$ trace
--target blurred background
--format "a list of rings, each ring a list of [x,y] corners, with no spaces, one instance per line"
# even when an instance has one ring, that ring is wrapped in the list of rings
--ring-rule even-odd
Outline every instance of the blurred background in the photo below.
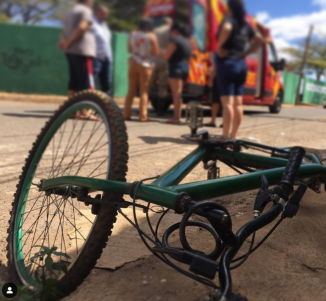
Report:
[[[57,0],[0,0],[0,34],[1,38],[0,49],[0,91],[7,92],[62,95],[66,95],[67,69],[63,54],[57,47],[63,18],[76,1],[72,0],[61,1]],[[320,105],[324,104],[323,100],[326,95],[326,87],[322,84],[325,80],[326,62],[326,0],[294,1],[284,1],[280,0],[270,1],[247,0],[246,5],[249,14],[270,30],[279,59],[284,57],[287,62],[283,76],[285,86],[284,103],[294,104],[297,99],[301,100],[304,92],[305,77],[316,82],[308,82],[319,87],[312,89],[322,91],[323,96],[319,95],[314,101],[307,101]],[[158,15],[165,9],[169,10],[169,6],[174,0],[123,0],[102,0],[94,3],[107,5],[110,9],[108,23],[113,33],[113,40],[112,45],[114,56],[113,77],[115,97],[125,97],[127,88],[127,54],[126,46],[128,33],[137,27],[140,18],[146,14],[146,10],[152,8]]]

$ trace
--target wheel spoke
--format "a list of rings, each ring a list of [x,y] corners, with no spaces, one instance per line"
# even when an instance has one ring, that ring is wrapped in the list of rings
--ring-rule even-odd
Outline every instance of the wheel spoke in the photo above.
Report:
[[[60,135],[61,133],[59,143],[56,153],[53,163],[52,167],[52,171],[54,169],[54,165],[56,161],[58,155],[59,149],[60,149],[63,138],[63,134],[65,133],[66,127],[68,123],[66,122],[64,125],[64,126],[63,130],[61,126],[60,129]],[[53,138],[55,139],[55,134]],[[47,177],[50,177],[50,173],[49,176]]]
[[[86,177],[90,177],[88,178],[92,177],[92,176],[104,163],[108,161],[109,157],[105,158],[92,172]]]
[[[62,212],[58,206],[58,204],[57,206],[55,200],[54,203],[56,205],[58,212],[61,212],[66,219],[71,225],[72,226],[75,228],[78,233],[82,236],[84,240],[86,240],[80,232],[75,226],[67,217],[64,213],[65,212]],[[50,197],[53,201],[52,196],[50,196]]]
[[[97,131],[99,127],[98,127],[95,132],[91,134],[87,142],[87,145],[85,149],[84,148],[84,153],[82,157],[83,158],[84,158],[86,151],[88,147],[89,143]],[[75,175],[77,175],[85,162],[87,161],[90,155],[87,158],[86,156],[86,161],[85,160],[81,160],[80,164]],[[96,147],[98,143],[103,137],[106,134],[104,133],[101,137],[97,143],[96,142],[94,147]],[[102,121],[101,125],[103,123]]]
[[[38,242],[41,237],[46,229],[47,229],[51,226],[52,222],[56,215],[57,211],[56,211],[54,215],[53,213],[53,216],[50,221],[45,228],[38,237],[35,241],[35,243]],[[29,252],[26,254],[29,254],[31,252],[32,248],[31,248]],[[64,198],[61,203],[61,206],[64,201]],[[34,239],[32,245],[33,246],[34,244]],[[53,199],[51,197],[50,195],[50,197],[52,200],[53,202]],[[54,203],[55,205],[55,202]]]
[[[89,140],[85,142],[78,152],[78,153],[74,155],[72,160],[71,161],[61,174],[60,174],[60,170],[59,168],[59,172],[55,175],[58,176],[59,174],[62,176],[70,167],[70,166],[73,162],[76,157],[77,159],[77,155],[78,157],[79,155],[85,148],[86,147],[88,146]],[[94,134],[92,132],[91,134],[91,138],[92,138]],[[77,136],[80,136],[80,132],[79,135]]]
[[[66,157],[66,156],[69,152],[72,146],[75,142],[78,136],[79,136],[86,125],[86,119],[85,121],[84,119],[83,124],[79,132],[79,133],[74,140],[71,141],[71,139],[73,135],[73,131],[72,131],[67,143],[66,147],[61,160],[60,160],[59,164],[56,168],[51,174],[50,176],[56,176],[58,175],[57,171],[59,170],[60,171],[61,166],[63,162]]]
[[[77,161],[73,162],[69,163],[70,164],[72,163],[72,166],[76,166],[75,165],[83,163],[81,167],[84,167],[86,162],[88,161],[89,157],[95,153],[96,152],[103,148],[105,146],[109,144],[107,143],[105,143],[105,144],[100,147],[99,146],[96,150],[89,152],[91,153],[87,155],[86,158],[83,158]],[[63,171],[61,175],[62,177],[66,171],[66,170],[70,168],[71,166],[68,165]],[[80,170],[80,169],[74,174],[77,175]],[[98,158],[94,158],[92,159],[96,159]]]
[[[85,218],[93,225],[93,222],[88,218],[87,218],[88,217],[84,215],[78,208],[74,206],[72,202],[70,202],[67,198],[68,203],[70,203],[70,204],[74,209],[75,210],[83,217]]]

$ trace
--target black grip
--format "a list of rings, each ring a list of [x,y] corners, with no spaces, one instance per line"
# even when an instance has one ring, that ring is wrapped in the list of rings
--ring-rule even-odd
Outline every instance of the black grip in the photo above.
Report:
[[[285,184],[293,186],[304,157],[306,152],[304,148],[300,147],[295,147],[291,149],[291,151],[289,161],[287,165],[281,180],[280,185]]]

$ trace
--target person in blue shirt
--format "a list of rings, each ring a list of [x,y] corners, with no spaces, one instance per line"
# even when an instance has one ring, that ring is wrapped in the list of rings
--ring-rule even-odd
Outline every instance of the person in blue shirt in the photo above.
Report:
[[[98,79],[102,91],[112,96],[112,68],[113,58],[111,44],[111,32],[107,24],[107,20],[109,16],[109,9],[103,5],[98,5],[95,10],[95,16],[93,26],[96,43],[96,56],[93,62],[93,70],[95,79]]]

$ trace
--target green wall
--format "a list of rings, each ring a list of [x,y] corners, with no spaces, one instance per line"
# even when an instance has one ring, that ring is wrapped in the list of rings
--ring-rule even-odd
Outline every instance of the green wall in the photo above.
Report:
[[[60,28],[6,24],[0,24],[0,91],[21,93],[66,95],[68,78],[68,70],[66,60],[64,54],[58,47],[59,37],[61,30]],[[113,33],[113,49],[115,57],[115,61],[113,71],[113,77],[115,96],[120,97],[125,96],[127,89],[127,61],[128,57],[127,48],[127,34]]]
[[[303,102],[305,103],[317,105],[322,105],[324,104],[324,100],[326,97],[326,84],[325,82],[321,82],[314,80],[306,78],[305,79],[304,85]]]
[[[296,103],[296,99],[297,91],[299,83],[300,78],[299,75],[293,74],[294,73],[282,72],[283,76],[284,88],[285,88],[284,93],[284,103],[290,104],[294,104]]]
[[[128,89],[128,60],[129,54],[127,50],[128,36],[127,34],[114,33],[113,38],[113,46],[114,58],[113,71],[114,93],[116,97],[122,97],[126,96]]]
[[[323,105],[324,101],[326,97],[326,82],[321,82],[307,78],[304,78],[303,97],[302,102],[308,104]],[[283,72],[283,78],[285,91],[284,96],[284,103],[293,104],[293,106],[296,102],[296,96],[300,78],[299,75],[287,72]]]
[[[16,25],[4,24],[0,24],[0,35],[1,39],[0,46],[0,91],[13,92],[43,94],[55,94],[62,95],[66,94],[67,80],[67,66],[64,54],[58,48],[60,29],[56,28]]]

